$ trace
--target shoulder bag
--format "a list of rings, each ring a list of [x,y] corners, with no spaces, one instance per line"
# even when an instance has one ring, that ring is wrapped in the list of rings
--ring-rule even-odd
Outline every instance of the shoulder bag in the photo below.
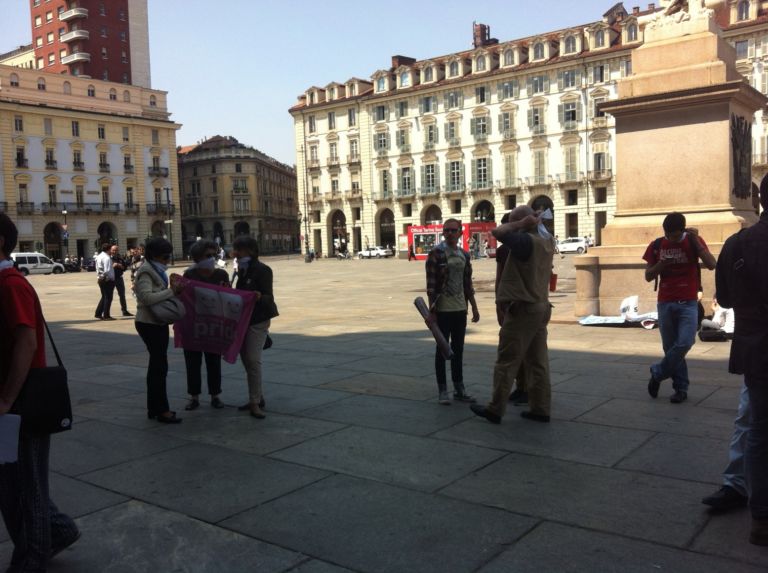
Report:
[[[149,309],[158,321],[164,324],[171,324],[183,318],[186,314],[186,309],[183,303],[178,297],[174,296],[174,297],[167,299],[149,306]]]

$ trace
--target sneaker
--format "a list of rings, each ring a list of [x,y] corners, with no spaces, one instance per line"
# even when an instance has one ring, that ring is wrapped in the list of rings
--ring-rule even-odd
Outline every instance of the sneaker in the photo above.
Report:
[[[706,497],[701,500],[703,504],[710,506],[713,511],[725,512],[734,509],[747,506],[748,498],[729,485],[724,485],[715,493]]]
[[[476,415],[484,418],[491,423],[496,424],[500,424],[501,420],[501,417],[489,411],[486,407],[476,404],[472,404],[470,407],[471,411]]]
[[[476,399],[472,396],[466,393],[466,391],[462,389],[461,391],[455,391],[453,394],[453,399],[456,401],[468,403],[475,403]]]
[[[515,389],[509,396],[509,401],[513,403],[514,406],[523,405],[528,405],[528,393],[519,389]]]
[[[676,390],[672,396],[670,398],[670,402],[676,404],[678,404],[684,402],[687,398],[687,392]]]
[[[649,395],[653,398],[657,398],[660,385],[660,381],[658,381],[654,378],[652,370],[651,375],[648,384],[648,391]]]
[[[440,391],[438,400],[439,404],[444,405],[451,405],[451,401],[450,396],[447,390],[443,391]]]

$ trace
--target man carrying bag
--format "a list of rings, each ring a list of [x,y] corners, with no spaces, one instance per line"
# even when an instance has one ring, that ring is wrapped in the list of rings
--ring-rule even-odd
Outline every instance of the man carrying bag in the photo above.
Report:
[[[19,439],[18,462],[0,465],[0,509],[9,535],[15,546],[8,572],[45,572],[49,559],[76,541],[81,534],[72,519],[59,511],[49,497],[48,473],[50,434],[31,432],[25,429],[22,415],[22,429]],[[3,342],[0,346],[0,415],[11,411],[25,385],[31,369],[45,368],[45,325],[39,300],[32,286],[14,267],[10,255],[16,245],[18,235],[16,227],[7,215],[0,213],[0,338]],[[36,396],[27,394],[25,400],[35,400]]]

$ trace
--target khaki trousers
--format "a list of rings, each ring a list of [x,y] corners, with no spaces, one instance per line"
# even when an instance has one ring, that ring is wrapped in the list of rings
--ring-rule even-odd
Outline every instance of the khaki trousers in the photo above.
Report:
[[[250,325],[243,344],[240,355],[245,368],[247,377],[250,403],[254,404],[258,404],[263,395],[262,390],[262,358],[263,348],[271,321],[267,320],[262,322]]]
[[[494,368],[493,390],[492,399],[487,408],[490,412],[499,416],[504,416],[510,392],[521,364],[525,362],[529,410],[534,414],[550,415],[551,394],[547,339],[547,325],[551,316],[551,305],[547,303],[514,303],[507,311],[500,332],[497,358]]]

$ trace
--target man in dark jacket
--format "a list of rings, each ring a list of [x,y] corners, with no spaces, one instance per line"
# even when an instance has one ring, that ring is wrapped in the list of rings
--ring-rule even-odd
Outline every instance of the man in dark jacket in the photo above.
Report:
[[[724,245],[716,266],[716,285],[717,299],[722,306],[733,308],[735,313],[735,328],[730,357],[729,372],[736,374],[743,374],[748,393],[751,415],[745,453],[748,482],[750,486],[749,504],[752,515],[752,527],[749,539],[752,544],[768,545],[768,210],[768,194],[761,193],[760,198],[763,212],[757,224],[730,237]]]
[[[256,302],[250,320],[250,326],[241,350],[241,356],[247,375],[249,391],[249,402],[238,409],[242,411],[249,411],[252,416],[259,419],[266,417],[262,409],[264,405],[262,389],[262,352],[267,337],[271,319],[278,315],[273,293],[273,274],[270,268],[258,260],[258,242],[251,237],[243,236],[234,240],[232,252],[238,263],[238,270],[234,281],[236,289],[251,291],[256,295]]]

